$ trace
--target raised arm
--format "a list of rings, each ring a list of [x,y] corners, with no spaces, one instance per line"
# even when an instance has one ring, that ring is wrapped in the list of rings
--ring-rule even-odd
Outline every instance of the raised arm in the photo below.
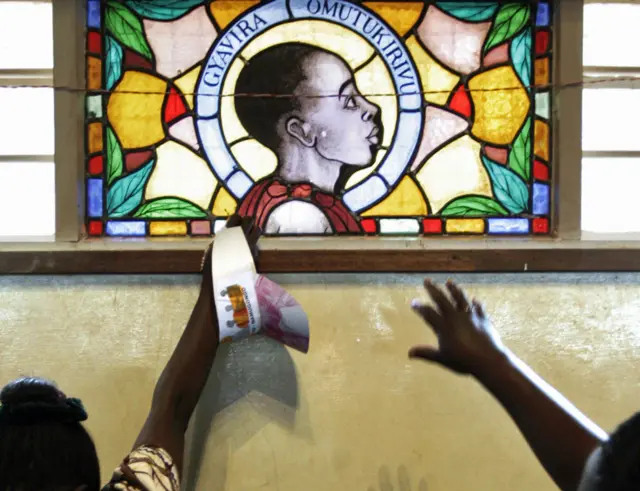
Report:
[[[520,430],[538,459],[559,487],[566,491],[577,489],[585,463],[592,451],[607,439],[607,434],[583,414],[557,391],[536,374],[504,346],[481,305],[476,301],[470,302],[462,290],[452,282],[446,283],[450,296],[427,280],[425,286],[436,308],[414,301],[413,308],[433,329],[438,339],[438,347],[416,346],[410,350],[409,357],[422,359],[439,364],[457,373],[474,376],[505,408]]]
[[[198,298],[186,327],[174,351],[158,381],[153,395],[152,404],[148,417],[136,441],[134,448],[147,445],[160,447],[170,454],[180,473],[182,468],[185,434],[189,421],[198,401],[211,369],[215,356],[219,340],[218,322],[213,301],[213,288],[211,274],[211,248],[209,248],[203,261],[202,281]],[[234,216],[229,219],[227,226],[241,226],[254,252],[260,232],[251,219]]]

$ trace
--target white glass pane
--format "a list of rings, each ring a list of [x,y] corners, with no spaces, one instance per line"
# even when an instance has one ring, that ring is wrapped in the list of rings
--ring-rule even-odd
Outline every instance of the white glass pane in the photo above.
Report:
[[[640,111],[640,90],[632,89],[584,89],[583,94],[582,149],[592,151],[629,151],[640,150],[640,136],[637,116]]]
[[[26,88],[17,89],[0,87],[0,155],[54,155],[54,98],[53,89],[47,88],[32,89]]]
[[[53,69],[53,41],[52,4],[47,2],[8,1],[1,0],[0,5],[0,69]]]
[[[583,64],[588,65],[613,66],[640,66],[640,50],[636,49],[640,41],[640,31],[638,27],[640,23],[640,4],[607,3],[609,4],[588,4],[584,5]]]
[[[51,236],[55,234],[55,187],[54,166],[53,162],[0,162],[0,237],[6,239],[10,237]]]
[[[640,158],[585,158],[582,162],[582,230],[586,232],[605,233],[617,233],[640,232],[640,208],[638,204],[638,191],[640,184]]]

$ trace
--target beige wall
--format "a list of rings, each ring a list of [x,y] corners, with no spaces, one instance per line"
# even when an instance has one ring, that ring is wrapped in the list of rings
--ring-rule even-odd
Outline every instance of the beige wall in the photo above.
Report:
[[[333,490],[392,491],[541,491],[554,489],[499,406],[473,382],[406,359],[406,350],[412,343],[432,338],[406,306],[419,293],[419,276],[381,275],[333,276],[274,276],[288,286],[309,312],[312,330],[311,352],[306,356],[292,353],[269,341],[256,339],[221,350],[206,394],[194,423],[188,461],[200,470],[197,486],[186,488],[211,491],[234,490],[328,491]],[[52,377],[69,393],[83,398],[90,412],[89,427],[98,444],[105,477],[128,450],[144,418],[154,384],[185,323],[196,295],[195,277],[146,277],[0,277],[0,345],[2,349],[0,384],[25,373]],[[637,407],[639,377],[633,365],[640,352],[640,275],[491,276],[481,275],[459,278],[487,304],[509,345],[607,430]],[[187,476],[192,483],[197,474],[191,471]]]

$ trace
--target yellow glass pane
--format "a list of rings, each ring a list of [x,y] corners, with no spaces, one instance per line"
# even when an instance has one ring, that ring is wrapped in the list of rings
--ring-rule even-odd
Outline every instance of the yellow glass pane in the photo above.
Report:
[[[480,234],[484,233],[485,225],[483,219],[447,219],[446,222],[446,233],[455,233],[476,234]]]
[[[174,141],[168,141],[157,148],[156,155],[156,164],[147,184],[145,196],[147,200],[166,196],[183,198],[205,209],[209,206],[217,181],[207,163],[190,149]]]
[[[103,148],[103,139],[102,124],[98,122],[94,122],[89,124],[87,129],[88,135],[87,134],[88,142],[88,151],[90,154],[94,153],[101,152]]]
[[[231,23],[238,16],[248,9],[259,3],[260,0],[215,0],[209,6],[210,10],[220,29],[223,29]]]
[[[196,86],[199,74],[200,74],[201,67],[200,63],[192,69],[187,72],[175,80],[175,84],[181,91],[184,95],[187,103],[190,109],[194,108],[194,94],[196,90]]]
[[[413,28],[420,18],[423,8],[422,2],[364,2],[363,5],[377,13],[381,17],[402,37]]]
[[[362,216],[423,216],[428,214],[428,208],[421,191],[413,179],[409,176],[405,176],[391,194],[380,203],[363,213]]]
[[[187,235],[187,223],[184,221],[158,221],[156,222],[151,222],[149,225],[150,235],[153,236],[182,235]]]
[[[534,129],[534,154],[548,162],[549,159],[549,127],[547,123],[540,120],[536,118]]]
[[[95,57],[87,57],[87,88],[90,90],[97,90],[101,89],[102,71],[102,64],[100,59]]]
[[[548,85],[550,81],[549,72],[549,60],[548,56],[543,58],[537,59],[535,61],[535,85]]]
[[[109,121],[119,138],[121,144],[125,149],[142,148],[150,146],[162,140],[165,136],[162,120],[162,108],[167,88],[166,82],[150,74],[134,71],[127,71],[109,99],[107,107],[107,113]]]
[[[459,76],[447,70],[433,59],[422,47],[413,35],[406,42],[406,46],[410,53],[417,67],[420,77],[422,86],[422,90],[426,92],[425,99],[429,102],[441,105],[445,105],[450,95],[450,93],[460,80]]]
[[[510,144],[514,140],[528,113],[530,106],[530,100],[528,94],[511,66],[504,66],[483,72],[472,78],[469,82],[469,87],[475,110],[475,117],[472,132],[476,137],[489,143],[500,145]]]
[[[217,216],[225,217],[229,216],[235,212],[237,207],[237,202],[228,192],[224,187],[220,187],[215,199],[212,209],[212,213]]]
[[[231,146],[231,151],[236,160],[252,179],[256,181],[274,172],[277,166],[277,159],[275,154],[269,149],[253,139],[239,142]]]
[[[491,183],[480,157],[481,144],[476,141],[469,136],[465,135],[452,142],[431,156],[416,175],[416,177],[424,192],[431,207],[433,213],[439,212],[448,202],[457,197],[470,194],[492,197]]]

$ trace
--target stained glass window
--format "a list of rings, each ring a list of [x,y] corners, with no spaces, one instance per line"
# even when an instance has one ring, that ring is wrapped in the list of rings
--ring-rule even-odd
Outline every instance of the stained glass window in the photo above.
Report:
[[[212,235],[232,212],[254,217],[269,235],[353,234],[359,235],[549,234],[551,166],[550,147],[552,14],[549,2],[478,2],[307,0],[105,0],[87,0],[87,56],[86,143],[87,229],[90,236],[119,236]]]

